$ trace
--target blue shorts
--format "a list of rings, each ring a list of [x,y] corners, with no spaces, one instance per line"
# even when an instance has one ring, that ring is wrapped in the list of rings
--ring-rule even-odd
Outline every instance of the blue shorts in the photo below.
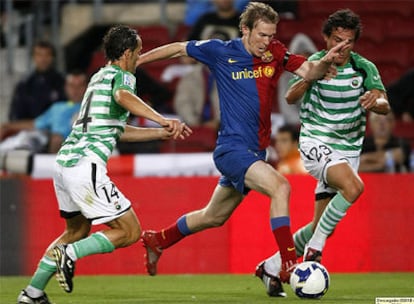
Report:
[[[215,165],[222,175],[219,181],[219,185],[226,187],[233,186],[238,191],[243,194],[246,194],[251,190],[245,186],[245,175],[249,167],[254,163],[260,160],[265,161],[266,155],[266,150],[258,151],[253,151],[244,146],[238,145],[223,144],[217,146],[213,155]]]

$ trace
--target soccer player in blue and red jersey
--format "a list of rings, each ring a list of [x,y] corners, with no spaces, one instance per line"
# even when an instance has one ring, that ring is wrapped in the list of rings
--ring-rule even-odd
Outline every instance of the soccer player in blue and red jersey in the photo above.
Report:
[[[146,265],[149,275],[155,275],[157,263],[162,251],[189,235],[206,229],[223,225],[250,190],[255,190],[270,197],[270,221],[273,233],[281,253],[282,267],[279,277],[259,275],[274,287],[271,292],[276,296],[283,296],[282,282],[288,282],[292,271],[297,262],[294,244],[290,228],[289,205],[290,185],[286,179],[265,161],[267,148],[270,144],[271,126],[270,117],[275,90],[279,77],[284,70],[289,71],[309,80],[322,78],[328,70],[332,71],[331,65],[335,56],[348,47],[348,43],[344,41],[328,52],[321,60],[308,62],[304,57],[290,54],[285,46],[274,38],[279,17],[271,7],[262,3],[250,2],[240,17],[240,29],[243,37],[226,41],[216,40],[177,42],[162,46],[142,55],[138,61],[138,65],[158,60],[188,55],[208,66],[217,81],[220,102],[221,122],[214,157],[215,164],[222,175],[209,203],[202,209],[185,214],[170,226],[157,232],[149,230],[143,232],[142,239],[146,252]]]

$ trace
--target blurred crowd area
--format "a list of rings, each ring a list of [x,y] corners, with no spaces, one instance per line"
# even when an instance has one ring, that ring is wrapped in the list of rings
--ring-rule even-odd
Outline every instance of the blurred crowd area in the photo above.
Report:
[[[0,118],[2,125],[10,120],[10,107],[16,85],[34,69],[33,46],[39,41],[48,41],[55,47],[54,68],[64,77],[74,71],[82,71],[89,77],[106,63],[101,47],[102,37],[111,25],[123,23],[137,29],[143,41],[143,52],[164,44],[175,41],[212,38],[229,39],[237,32],[238,14],[249,1],[227,0],[217,2],[231,2],[235,12],[224,12],[228,20],[220,22],[216,29],[204,32],[199,21],[203,18],[213,18],[215,23],[222,16],[217,10],[217,3],[207,0],[161,0],[157,1],[129,0],[88,0],[36,1],[2,0],[1,5],[1,15]],[[414,146],[414,120],[413,81],[414,57],[412,53],[414,46],[414,1],[404,0],[391,1],[283,0],[264,1],[279,11],[281,19],[278,25],[277,38],[288,47],[297,33],[307,37],[317,49],[323,49],[325,45],[321,32],[322,22],[334,11],[343,8],[350,8],[360,15],[363,26],[361,38],[357,42],[355,50],[375,63],[379,70],[384,84],[390,92],[390,101],[395,117],[391,130],[392,134],[407,141],[412,150]],[[148,64],[137,69],[138,95],[159,111],[189,121],[195,131],[193,136],[183,142],[171,141],[122,145],[118,146],[120,154],[141,153],[187,152],[208,152],[214,148],[218,123],[213,110],[208,111],[210,118],[205,118],[205,104],[194,109],[200,119],[187,117],[178,110],[188,107],[174,105],[186,100],[178,91],[182,88],[187,93],[192,81],[207,74],[191,59],[174,59]],[[274,139],[279,127],[291,122],[291,114],[284,113],[281,97],[284,92],[276,92],[274,106]],[[206,84],[202,88],[203,78],[200,83],[194,83],[193,87],[201,89],[191,92],[202,99],[210,93],[211,86]],[[145,126],[149,123],[132,117],[131,124]],[[368,135],[373,133],[368,122]],[[179,83],[187,75],[187,83]],[[192,95],[185,98],[194,100],[196,96]]]

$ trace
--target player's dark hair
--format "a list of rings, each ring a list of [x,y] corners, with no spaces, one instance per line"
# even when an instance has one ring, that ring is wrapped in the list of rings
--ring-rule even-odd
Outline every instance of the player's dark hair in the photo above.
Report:
[[[359,38],[362,28],[360,18],[356,13],[349,9],[343,9],[337,11],[330,15],[323,25],[322,30],[323,34],[329,37],[334,29],[339,27],[351,30],[355,30],[355,42]]]
[[[127,49],[134,50],[138,47],[137,31],[128,27],[124,25],[118,25],[111,28],[103,38],[103,43],[105,55],[107,59],[111,61],[118,60],[123,54]]]
[[[290,134],[292,141],[299,141],[299,129],[297,126],[293,125],[292,125],[287,124],[280,127],[277,132],[280,133],[285,133],[285,132]]]
[[[272,23],[277,24],[279,21],[279,16],[277,12],[270,6],[264,3],[256,2],[250,2],[247,6],[244,11],[240,16],[239,28],[241,31],[243,25],[252,30],[256,25],[259,20],[261,20],[267,23]]]

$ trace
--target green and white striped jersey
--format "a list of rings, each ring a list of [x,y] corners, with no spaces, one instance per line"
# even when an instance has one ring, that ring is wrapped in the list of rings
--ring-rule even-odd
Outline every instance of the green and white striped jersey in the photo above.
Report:
[[[333,79],[315,81],[305,94],[302,100],[300,112],[301,128],[300,134],[301,138],[313,138],[327,145],[349,157],[359,157],[365,132],[366,122],[366,112],[359,103],[359,97],[363,95],[366,91],[373,89],[385,90],[377,69],[374,64],[356,53],[352,52],[350,61],[344,66],[337,67],[338,75]],[[326,51],[321,51],[312,55],[308,60],[318,60],[326,54]],[[291,84],[299,80],[298,76],[291,80]]]
[[[134,75],[114,65],[110,65],[102,68],[91,78],[84,96],[78,118],[74,123],[70,134],[63,144],[57,155],[57,162],[63,166],[68,167],[74,166],[81,158],[86,157],[90,160],[105,164],[114,149],[116,142],[124,131],[129,112],[118,104],[114,99],[114,95],[117,90],[124,89],[134,93],[136,92],[136,80]]]

